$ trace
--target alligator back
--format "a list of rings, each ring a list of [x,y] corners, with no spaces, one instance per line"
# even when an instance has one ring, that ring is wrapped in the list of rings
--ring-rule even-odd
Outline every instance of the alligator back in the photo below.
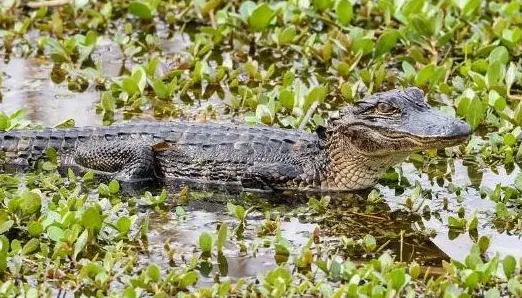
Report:
[[[268,162],[277,162],[294,160],[296,155],[290,154],[300,148],[314,148],[318,139],[315,135],[299,131],[287,130],[268,127],[210,123],[169,122],[153,122],[137,121],[105,127],[90,127],[63,129],[24,130],[7,132],[0,135],[0,150],[5,153],[4,164],[20,167],[26,167],[43,155],[48,148],[55,148],[60,154],[62,164],[68,164],[79,145],[91,142],[116,141],[135,141],[140,144],[146,143],[152,145],[163,143],[171,144],[169,153],[159,153],[160,162],[164,163],[167,171],[170,164],[182,161],[211,161],[223,164],[252,164],[257,161]]]

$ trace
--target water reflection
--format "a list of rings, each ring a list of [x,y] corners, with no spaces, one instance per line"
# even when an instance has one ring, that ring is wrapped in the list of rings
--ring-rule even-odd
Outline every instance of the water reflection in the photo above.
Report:
[[[52,126],[66,119],[74,118],[77,125],[81,126],[94,125],[101,125],[101,119],[95,114],[94,103],[99,99],[99,95],[97,91],[89,89],[85,92],[81,93],[74,93],[68,90],[66,86],[56,85],[49,79],[52,66],[51,64],[46,64],[34,58],[20,59],[22,58],[11,58],[8,64],[0,61],[0,70],[3,74],[4,79],[2,88],[3,96],[3,100],[0,104],[0,110],[6,113],[11,113],[21,108],[26,111],[26,119],[41,123],[46,126]]]

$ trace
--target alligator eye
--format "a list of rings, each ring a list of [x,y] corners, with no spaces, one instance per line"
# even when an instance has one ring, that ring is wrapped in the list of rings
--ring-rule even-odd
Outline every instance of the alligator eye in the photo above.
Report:
[[[387,103],[381,102],[380,102],[376,105],[375,110],[376,112],[380,114],[388,115],[396,113],[398,110],[393,106]]]

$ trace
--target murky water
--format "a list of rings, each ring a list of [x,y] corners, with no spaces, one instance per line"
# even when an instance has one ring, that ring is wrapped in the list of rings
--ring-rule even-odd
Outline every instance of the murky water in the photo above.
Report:
[[[478,187],[485,186],[492,188],[499,183],[506,185],[512,184],[516,174],[521,170],[517,168],[509,174],[501,167],[497,174],[490,170],[479,172],[466,166],[462,161],[456,160],[454,166],[453,183],[463,186],[470,185],[474,187],[465,193],[461,202],[445,187],[449,182],[445,180],[442,186],[432,183],[428,175],[419,173],[412,164],[406,163],[402,165],[403,171],[410,182],[419,181],[423,187],[432,189],[433,198],[424,203],[433,211],[438,211],[443,222],[433,217],[429,220],[420,218],[415,224],[409,217],[401,218],[401,213],[391,212],[399,209],[409,195],[409,191],[397,196],[394,190],[384,187],[379,188],[387,203],[379,205],[373,215],[361,215],[368,207],[364,201],[345,207],[341,206],[335,215],[339,220],[335,225],[336,233],[328,221],[309,223],[292,216],[281,224],[283,236],[297,246],[301,246],[306,243],[316,228],[320,229],[325,240],[333,239],[341,234],[357,239],[362,236],[355,231],[366,231],[355,227],[365,227],[368,233],[378,231],[382,237],[391,237],[387,247],[403,260],[419,259],[431,264],[448,257],[461,260],[466,256],[473,242],[469,235],[464,233],[451,240],[445,223],[450,215],[455,216],[457,208],[464,207],[468,218],[475,212],[479,219],[479,235],[488,235],[491,239],[489,254],[511,254],[522,258],[522,241],[516,236],[498,233],[489,223],[495,205],[490,201],[481,199],[477,191]],[[25,110],[27,119],[51,126],[69,118],[74,118],[78,126],[101,125],[102,120],[95,112],[95,104],[101,95],[95,90],[89,89],[82,93],[70,92],[66,86],[53,84],[49,79],[52,65],[37,60],[12,58],[8,64],[0,62],[0,69],[4,78],[2,87],[3,99],[0,105],[0,110],[9,113],[21,108]],[[163,247],[166,241],[175,251],[180,259],[186,252],[192,254],[196,248],[197,239],[201,232],[215,230],[217,223],[226,222],[230,226],[234,226],[234,219],[226,212],[223,201],[212,204],[188,206],[186,220],[178,220],[174,214],[153,218],[149,242],[150,253],[148,258],[163,264],[167,257]],[[250,247],[245,254],[237,254],[238,249],[229,249],[224,252],[228,262],[227,278],[251,277],[275,267],[274,250],[256,243],[255,231],[263,222],[263,215],[258,211],[249,217],[245,243]],[[123,62],[119,50],[108,42],[101,52],[94,55],[94,59],[104,58],[103,72],[111,76],[119,76]],[[423,239],[415,239],[419,234],[418,229],[419,224],[436,232],[434,237]],[[402,248],[409,251],[399,251],[399,240],[397,236],[402,230],[405,236]],[[219,269],[213,267],[207,281],[211,281]],[[169,44],[172,52],[179,51],[179,44]],[[443,210],[441,200],[447,198],[449,207]],[[259,247],[254,256],[253,247]]]

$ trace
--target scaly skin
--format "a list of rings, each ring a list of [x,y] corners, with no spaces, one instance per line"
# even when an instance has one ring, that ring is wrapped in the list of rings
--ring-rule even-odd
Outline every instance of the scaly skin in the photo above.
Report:
[[[262,190],[285,189],[330,191],[363,189],[372,186],[387,168],[402,161],[413,151],[431,148],[442,148],[460,143],[469,135],[470,129],[465,123],[446,116],[426,105],[421,90],[410,88],[403,91],[394,90],[374,95],[343,111],[339,118],[331,118],[327,127],[312,133],[257,126],[253,127],[237,125],[209,123],[205,124],[178,122],[131,122],[103,128],[88,127],[84,128],[14,131],[0,135],[0,147],[5,153],[4,164],[26,167],[42,156],[47,148],[54,147],[60,154],[60,163],[64,166],[77,166],[125,181],[148,179],[183,179],[202,182],[214,182],[235,185],[241,188]]]

